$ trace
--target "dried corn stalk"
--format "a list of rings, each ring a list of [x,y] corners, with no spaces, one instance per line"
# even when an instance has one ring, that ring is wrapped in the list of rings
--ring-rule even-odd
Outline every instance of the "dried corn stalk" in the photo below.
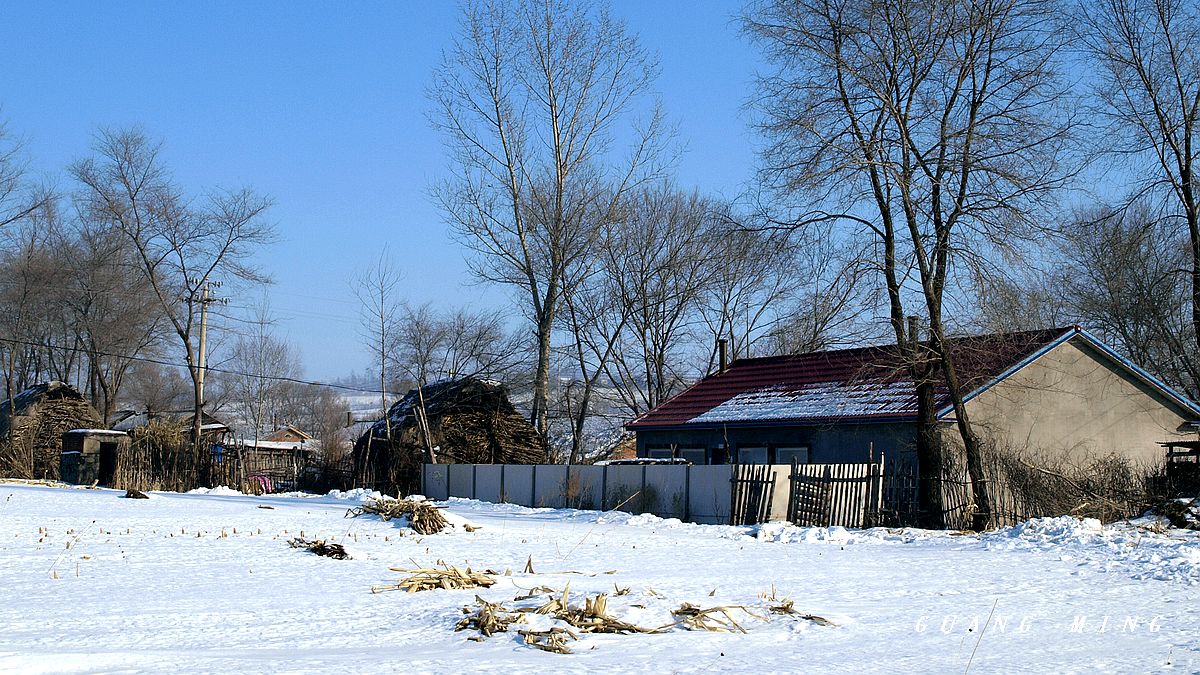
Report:
[[[520,633],[527,644],[543,651],[561,654],[570,654],[571,652],[566,643],[568,638],[572,640],[578,640],[578,635],[568,629],[557,627],[553,627],[547,630],[521,630]]]
[[[685,602],[677,609],[672,611],[672,615],[676,618],[676,622],[658,630],[680,625],[690,630],[702,630],[712,632],[736,632],[745,634],[747,632],[734,618],[731,612],[735,610],[739,610],[755,618],[767,620],[763,617],[758,616],[741,606],[719,606],[704,608]]]
[[[787,598],[777,604],[767,606],[768,611],[774,614],[791,615],[796,616],[801,619],[811,621],[822,626],[834,626],[835,624],[827,619],[813,614],[804,614],[795,609],[793,599]]]
[[[290,540],[289,543],[293,548],[303,548],[315,554],[341,560],[348,559],[351,557],[341,544],[332,543],[328,543],[323,540],[309,540],[297,537]]]
[[[427,501],[388,499],[375,499],[365,502],[362,506],[349,510],[347,515],[353,517],[369,513],[379,515],[385,522],[395,518],[407,518],[410,527],[418,533],[426,535],[440,532],[447,528],[448,523],[438,507]]]
[[[371,589],[373,593],[395,590],[403,590],[409,592],[415,592],[438,589],[453,590],[482,587],[486,588],[496,584],[491,575],[496,574],[490,570],[482,573],[443,564],[442,568],[425,568],[415,569],[389,568],[393,571],[412,574],[394,585],[375,586]]]
[[[468,629],[477,629],[484,636],[489,637],[495,633],[507,631],[509,626],[514,623],[524,623],[526,619],[525,615],[510,612],[500,603],[491,603],[476,595],[476,601],[479,606],[478,610],[472,615],[470,608],[464,607],[463,612],[470,615],[460,620],[456,626],[456,631]]]

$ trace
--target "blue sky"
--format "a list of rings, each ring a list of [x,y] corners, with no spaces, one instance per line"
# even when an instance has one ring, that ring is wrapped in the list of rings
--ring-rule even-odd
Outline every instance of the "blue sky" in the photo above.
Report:
[[[105,2],[21,3],[10,0],[0,6],[0,112],[11,132],[24,139],[32,170],[69,190],[62,168],[88,151],[96,127],[138,125],[165,142],[164,158],[182,184],[190,188],[251,185],[277,202],[269,217],[277,224],[281,240],[258,257],[258,264],[277,280],[268,293],[280,329],[302,352],[308,377],[332,378],[369,365],[358,335],[358,306],[348,283],[357,266],[372,261],[384,242],[405,275],[405,293],[414,301],[447,305],[495,305],[507,301],[504,291],[472,285],[460,248],[451,241],[444,218],[428,197],[428,186],[447,171],[441,140],[429,127],[424,90],[457,25],[458,9],[454,2],[283,3],[279,2]],[[683,186],[729,197],[738,195],[752,175],[754,138],[743,110],[760,57],[739,33],[736,18],[741,3],[615,1],[611,8],[661,61],[658,91],[685,150],[677,166],[676,179]],[[233,304],[250,307],[257,298],[236,297]]]

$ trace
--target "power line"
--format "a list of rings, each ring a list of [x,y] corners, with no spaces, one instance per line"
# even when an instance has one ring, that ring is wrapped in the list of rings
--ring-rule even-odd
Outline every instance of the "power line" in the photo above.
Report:
[[[209,366],[207,371],[230,375],[327,388],[363,394],[378,395],[382,393],[399,398],[408,393],[392,391],[381,392],[380,390],[274,375],[263,375],[225,368]],[[45,342],[37,342],[0,337],[1,342],[37,348],[46,348],[83,354],[125,359],[130,361],[147,363],[176,368],[187,368],[187,364],[143,356],[133,356],[101,351],[93,351],[78,347],[68,347]],[[588,417],[623,420],[631,419],[628,415],[594,412],[589,412]],[[547,408],[547,412],[556,413],[560,415],[568,415],[572,412],[559,408]]]

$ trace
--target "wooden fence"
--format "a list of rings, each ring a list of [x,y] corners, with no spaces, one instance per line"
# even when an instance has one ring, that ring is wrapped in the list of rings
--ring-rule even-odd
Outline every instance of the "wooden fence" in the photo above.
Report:
[[[853,464],[793,464],[789,475],[790,485],[788,520],[800,526],[823,526],[866,527],[873,526],[876,515],[883,509],[883,466],[879,463]]]

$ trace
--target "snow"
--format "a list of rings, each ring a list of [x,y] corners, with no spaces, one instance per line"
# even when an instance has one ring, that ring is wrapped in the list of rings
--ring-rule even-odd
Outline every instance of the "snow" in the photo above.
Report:
[[[688,421],[688,423],[702,423],[773,419],[833,419],[856,416],[910,413],[914,402],[914,389],[911,382],[877,383],[827,382],[786,389],[768,388],[739,394]]]
[[[459,499],[439,503],[456,522],[472,522],[482,529],[425,536],[373,517],[345,518],[348,506],[379,495],[366,490],[310,495],[247,496],[223,487],[189,494],[153,493],[151,500],[124,500],[120,491],[0,483],[0,672],[521,672],[961,672],[968,666],[980,672],[1128,672],[1200,670],[1200,532],[1170,529],[1153,516],[1107,526],[1069,518],[1040,519],[981,535],[902,529],[803,528],[780,522],[749,526],[696,525],[645,514],[519,507]],[[654,635],[582,635],[568,656],[537,652],[512,631],[475,642],[453,628],[477,596],[509,606],[536,606],[544,599],[514,600],[536,587],[567,588],[572,602],[607,591],[610,614],[642,626],[664,626],[680,604],[744,606],[762,619],[736,613],[747,634],[693,632],[678,626]],[[498,571],[496,586],[482,589],[371,593],[371,586],[395,583],[403,574],[390,570],[439,563]],[[345,544],[351,560],[332,560],[287,546],[293,536]],[[765,611],[773,596],[835,623],[832,627]],[[536,616],[530,627],[560,625],[552,617]]]

